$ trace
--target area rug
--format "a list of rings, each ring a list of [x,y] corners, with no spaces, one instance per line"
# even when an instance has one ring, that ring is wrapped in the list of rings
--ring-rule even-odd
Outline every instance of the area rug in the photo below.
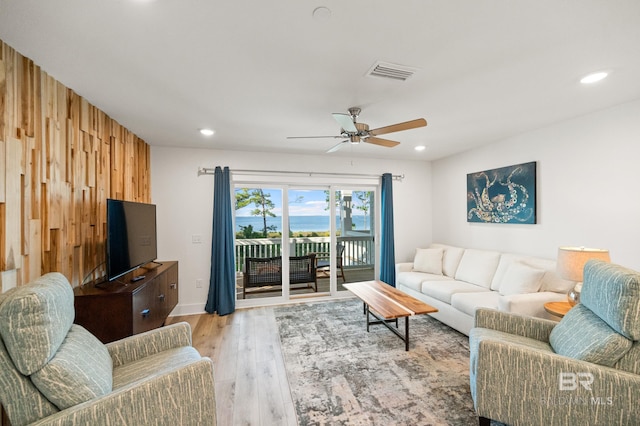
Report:
[[[310,303],[274,308],[279,331],[286,368],[299,425],[477,425],[469,388],[469,353],[468,338],[427,315],[419,315],[410,319],[411,346],[407,353],[404,349],[404,343],[382,325],[371,326],[371,331],[367,333],[362,303],[354,298],[344,301]],[[404,320],[400,320],[400,329],[404,328]]]

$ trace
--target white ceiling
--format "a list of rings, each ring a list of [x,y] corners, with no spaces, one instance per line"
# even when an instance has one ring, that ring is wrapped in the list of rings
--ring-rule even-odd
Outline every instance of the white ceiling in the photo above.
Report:
[[[0,38],[152,145],[196,147],[248,151],[274,151],[332,156],[357,156],[375,158],[432,160],[640,97],[640,0],[270,0],[155,0],[0,0]],[[392,149],[364,144],[349,146],[329,155],[324,152],[337,142],[333,139],[285,139],[289,136],[339,134],[339,127],[330,115],[353,106],[362,107],[359,119],[374,128],[422,117],[429,122],[427,127],[383,136],[403,143]],[[364,75],[377,60],[418,68],[416,74],[404,83]],[[584,74],[603,69],[612,71],[608,79],[589,87],[577,83]],[[330,19],[314,19],[312,11],[321,5],[330,9]],[[198,134],[198,128],[213,127],[217,133],[209,139]],[[427,150],[418,154],[412,147],[426,144]]]

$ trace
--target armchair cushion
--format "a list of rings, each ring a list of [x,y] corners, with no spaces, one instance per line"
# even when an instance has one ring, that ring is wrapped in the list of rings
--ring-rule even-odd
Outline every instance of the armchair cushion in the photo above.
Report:
[[[584,266],[584,281],[580,298],[580,302],[596,314],[617,332],[634,341],[640,340],[640,273],[615,264],[591,260]]]
[[[188,346],[166,350],[129,363],[114,369],[113,374],[113,385],[114,389],[118,389],[154,375],[162,374],[179,368],[201,359],[200,355],[195,348]]]
[[[74,324],[52,359],[41,369],[31,375],[32,381],[44,396],[62,410],[105,394],[112,390],[112,360],[106,347],[94,336],[82,327]]]
[[[583,304],[579,304],[570,310],[552,331],[550,335],[550,343],[556,353],[569,357],[611,367],[631,348],[633,342],[618,333]]]
[[[59,411],[57,407],[44,397],[35,386],[28,376],[22,375],[15,367],[3,343],[2,339],[0,339],[0,400],[8,416],[15,425],[29,424],[43,417],[49,416]],[[0,295],[0,305],[2,302],[2,295]],[[20,398],[15,397],[20,393]]]
[[[0,307],[0,318],[11,318],[11,321],[0,321],[0,334],[17,369],[24,375],[30,375],[44,366],[51,358],[62,343],[74,320],[74,300],[73,291],[65,276],[59,273],[50,273],[36,279],[31,285],[14,288],[7,293],[4,301]]]

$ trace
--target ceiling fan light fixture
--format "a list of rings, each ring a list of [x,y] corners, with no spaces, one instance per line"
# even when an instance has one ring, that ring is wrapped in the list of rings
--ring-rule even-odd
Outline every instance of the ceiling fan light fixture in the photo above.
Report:
[[[580,81],[583,84],[592,84],[602,80],[608,76],[608,72],[604,71],[601,71],[597,72],[591,73],[583,77]]]
[[[201,128],[203,129],[199,129],[199,131],[202,135],[207,136],[211,136],[215,133],[214,130],[206,128]]]
[[[426,146],[422,145],[418,145],[420,146],[416,146],[414,149],[419,152],[422,151],[426,150]]]

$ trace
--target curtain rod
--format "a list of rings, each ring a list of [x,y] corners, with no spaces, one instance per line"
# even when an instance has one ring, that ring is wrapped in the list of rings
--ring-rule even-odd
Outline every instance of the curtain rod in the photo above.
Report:
[[[311,177],[316,176],[325,176],[351,178],[379,178],[381,175],[369,174],[345,173],[312,172],[292,171],[257,170],[247,170],[235,169],[237,170],[229,170],[234,173],[253,174],[291,175],[299,175]],[[198,176],[205,175],[213,175],[215,168],[198,167]],[[393,180],[403,181],[404,177],[404,174],[400,175],[392,175]]]

